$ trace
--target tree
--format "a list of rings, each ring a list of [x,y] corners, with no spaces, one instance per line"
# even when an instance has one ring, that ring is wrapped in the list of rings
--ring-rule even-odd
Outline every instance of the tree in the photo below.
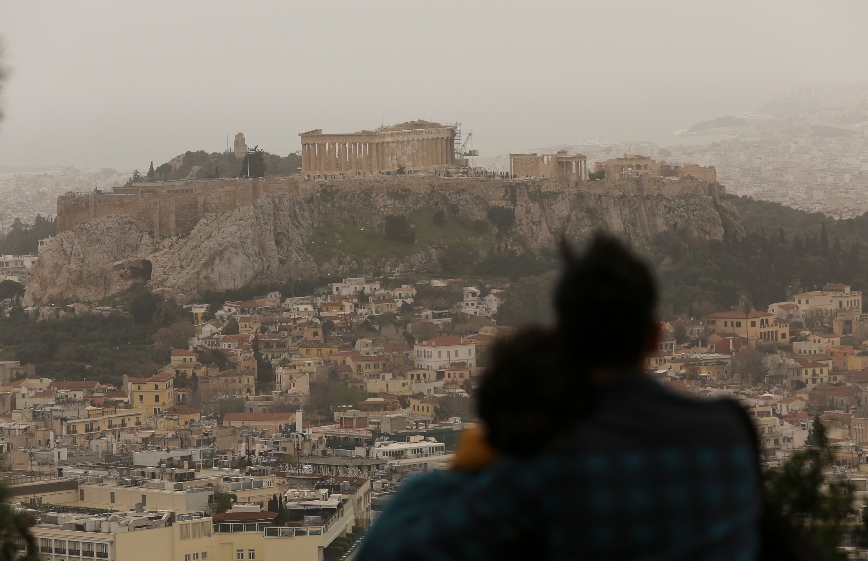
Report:
[[[260,150],[257,146],[247,152],[243,160],[239,177],[259,178],[264,177],[266,173],[265,156],[264,150]]]
[[[151,161],[150,164],[146,177],[148,181],[153,181],[155,177],[155,172],[154,168],[153,161]]]
[[[25,291],[24,286],[12,280],[5,280],[0,283],[0,300],[11,298],[17,298],[23,296]]]
[[[239,326],[237,321],[234,316],[230,316],[227,321],[222,330],[222,334],[227,335],[239,334]]]
[[[868,534],[864,521],[862,527],[855,527],[849,522],[857,513],[853,507],[854,497],[854,486],[848,479],[827,479],[825,475],[834,463],[831,450],[828,445],[824,427],[817,416],[809,436],[810,445],[807,449],[796,452],[780,469],[770,469],[765,476],[766,498],[796,527],[814,537],[819,545],[825,549],[831,558],[839,557],[838,548],[847,534],[852,532],[855,543],[865,543]]]
[[[184,321],[185,322],[178,322],[170,326],[160,328],[154,335],[154,345],[163,352],[168,353],[172,349],[185,349],[189,346],[188,340],[195,335],[196,330],[192,323]]]
[[[228,511],[237,500],[237,496],[235,494],[216,491],[211,499],[208,503],[208,508],[212,514],[222,513]]]
[[[134,320],[138,323],[149,323],[153,318],[158,306],[162,301],[161,297],[153,293],[145,287],[141,287],[130,300],[129,306],[130,312]]]
[[[37,547],[37,543],[30,530],[35,525],[35,520],[25,512],[15,510],[11,503],[13,497],[9,488],[4,484],[0,484],[0,561],[39,561],[40,557]],[[19,544],[23,543],[25,550],[21,557],[18,552]]]
[[[809,431],[806,441],[806,445],[821,448],[827,446],[827,441],[825,433],[825,428],[820,420],[819,415],[815,415],[813,422],[812,427]]]
[[[447,395],[441,398],[437,408],[439,418],[447,419],[453,417],[458,417],[464,420],[472,421],[477,419],[477,414],[475,408],[474,402],[471,398]]]
[[[489,221],[497,227],[498,232],[503,233],[507,232],[513,226],[515,218],[514,210],[509,208],[497,206],[487,208],[486,215]]]
[[[214,349],[209,349],[202,352],[199,356],[199,362],[204,365],[208,365],[212,364],[217,365],[219,371],[227,370],[229,364],[229,360],[226,355],[221,349],[216,348]]]
[[[390,215],[385,218],[385,236],[387,240],[410,245],[414,244],[416,240],[416,233],[406,216],[400,215]]]
[[[685,343],[688,339],[687,331],[684,325],[679,325],[675,327],[673,334],[675,338],[677,344],[681,345],[681,344]]]
[[[444,210],[438,208],[433,214],[432,220],[435,226],[443,226],[446,222]]]
[[[529,322],[545,322],[551,319],[553,313],[551,297],[558,275],[557,271],[552,271],[543,275],[523,278],[511,284],[505,294],[504,303],[498,310],[498,324],[517,326]]]
[[[477,252],[473,246],[466,242],[458,242],[449,245],[440,255],[438,260],[444,272],[448,274],[460,274],[470,272],[473,268],[479,257]]]
[[[254,335],[253,350],[254,357],[257,362],[257,378],[256,382],[257,388],[260,392],[269,391],[273,388],[275,378],[273,366],[270,360],[266,360],[260,352],[258,335]]]

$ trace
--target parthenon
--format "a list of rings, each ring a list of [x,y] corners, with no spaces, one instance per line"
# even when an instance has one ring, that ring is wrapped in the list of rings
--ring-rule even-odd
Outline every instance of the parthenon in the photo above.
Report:
[[[456,126],[418,120],[380,128],[374,131],[365,130],[346,134],[323,134],[321,129],[316,129],[300,134],[302,147],[302,174],[351,173],[373,173],[396,170],[401,166],[407,170],[450,165],[454,163]]]

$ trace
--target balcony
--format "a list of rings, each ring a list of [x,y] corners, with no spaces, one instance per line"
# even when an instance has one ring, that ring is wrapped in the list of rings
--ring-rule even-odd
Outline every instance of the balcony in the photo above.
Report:
[[[52,548],[49,546],[41,546],[40,548],[40,552],[45,553],[50,553],[52,552]]]
[[[65,548],[54,548],[54,553],[57,554],[66,554],[66,552],[67,552]]]
[[[72,556],[79,556],[81,555],[81,551],[77,549],[70,549],[69,551],[69,555]]]
[[[108,552],[96,552],[96,557],[101,558],[108,558]]]
[[[86,550],[82,552],[82,556],[89,557],[94,557],[94,551],[88,551]]]

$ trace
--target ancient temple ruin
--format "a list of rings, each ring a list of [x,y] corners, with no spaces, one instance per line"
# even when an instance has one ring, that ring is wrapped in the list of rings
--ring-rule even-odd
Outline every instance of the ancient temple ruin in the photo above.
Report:
[[[345,134],[324,134],[320,128],[300,134],[302,147],[302,174],[373,173],[398,170],[399,166],[408,170],[454,165],[456,126],[418,120],[381,128]]]

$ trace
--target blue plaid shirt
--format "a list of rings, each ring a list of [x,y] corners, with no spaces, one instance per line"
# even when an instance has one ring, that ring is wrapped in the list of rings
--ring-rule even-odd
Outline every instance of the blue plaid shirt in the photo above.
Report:
[[[590,418],[581,422],[569,436],[558,441],[544,454],[529,460],[505,458],[478,473],[440,472],[415,477],[407,481],[372,526],[355,560],[574,559],[680,559],[749,561],[756,558],[759,547],[760,486],[752,440],[745,427],[728,405],[677,396],[641,374],[628,374],[601,388],[598,407]]]

